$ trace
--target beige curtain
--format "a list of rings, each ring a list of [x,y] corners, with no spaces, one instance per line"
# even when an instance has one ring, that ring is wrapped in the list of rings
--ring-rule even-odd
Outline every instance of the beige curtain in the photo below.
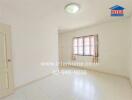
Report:
[[[99,48],[98,50],[99,46],[98,43],[99,45],[98,35],[95,35],[95,56],[93,56],[93,63],[98,63],[98,62],[99,52],[98,54]]]

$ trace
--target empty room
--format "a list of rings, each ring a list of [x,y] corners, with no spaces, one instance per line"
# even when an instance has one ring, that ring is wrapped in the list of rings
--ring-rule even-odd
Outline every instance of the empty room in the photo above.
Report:
[[[0,0],[0,100],[132,100],[132,0]]]

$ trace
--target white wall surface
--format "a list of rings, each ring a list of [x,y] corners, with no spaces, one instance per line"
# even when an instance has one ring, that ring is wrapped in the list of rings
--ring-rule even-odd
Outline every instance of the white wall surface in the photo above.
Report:
[[[71,61],[72,45],[72,38],[75,37],[80,36],[84,36],[96,34],[99,34],[99,64],[96,66],[87,66],[87,68],[94,69],[100,71],[116,74],[126,76],[128,76],[128,58],[129,52],[128,54],[129,44],[129,35],[128,37],[129,31],[129,19],[123,19],[123,20],[112,22],[102,24],[94,26],[81,29],[76,30],[74,31],[62,33],[59,34],[60,42],[61,43],[59,47],[60,47],[61,55],[62,59],[64,62]],[[89,60],[85,57],[78,57],[77,61],[84,62],[88,61]]]
[[[52,18],[48,17],[51,20],[47,20],[47,15],[44,19],[32,18],[31,18],[25,15],[20,15],[11,11],[8,9],[4,9],[2,10],[3,14],[0,15],[0,22],[9,24],[12,28],[12,43],[13,63],[14,71],[15,87],[20,86],[29,82],[45,76],[52,72],[52,71],[57,69],[57,67],[55,66],[41,66],[40,63],[43,62],[54,62],[58,61],[58,34],[57,29],[52,22],[52,20]]]

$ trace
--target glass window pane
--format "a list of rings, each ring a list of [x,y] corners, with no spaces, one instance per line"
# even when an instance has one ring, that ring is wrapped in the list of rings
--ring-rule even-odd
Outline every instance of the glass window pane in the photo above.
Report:
[[[73,41],[73,46],[77,46],[77,39],[76,37]]]
[[[94,46],[95,42],[95,40],[94,36],[92,36],[90,37],[91,41],[91,46]]]
[[[85,37],[84,40],[84,45],[90,45],[90,41],[89,37]]]
[[[91,36],[91,55],[95,55],[95,37],[93,36]]]
[[[79,46],[78,49],[78,54],[83,55],[83,46]]]
[[[77,54],[77,47],[73,47],[73,54]]]
[[[83,38],[79,38],[78,41],[78,46],[83,46]]]
[[[74,50],[74,54],[77,54],[77,50]]]
[[[73,43],[73,54],[77,54],[81,55],[85,54],[83,55],[93,55],[94,57],[95,53],[95,36],[88,36],[86,37],[74,38]]]
[[[84,51],[84,55],[90,55],[90,50],[89,46],[85,46]]]
[[[95,47],[93,46],[91,46],[91,55],[95,55]]]

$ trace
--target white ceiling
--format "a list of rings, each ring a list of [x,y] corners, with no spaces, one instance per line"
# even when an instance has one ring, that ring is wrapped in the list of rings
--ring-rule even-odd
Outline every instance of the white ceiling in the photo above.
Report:
[[[132,0],[0,0],[0,5],[1,9],[0,11],[2,11],[0,14],[1,15],[3,15],[7,13],[7,10],[11,11],[15,16],[20,16],[23,18],[36,21],[43,21],[45,24],[52,23],[60,30],[65,31],[63,30],[68,30],[75,29],[81,27],[87,26],[99,23],[105,21],[117,19],[121,19],[119,18],[114,18],[110,16],[110,10],[109,8],[115,5],[120,5],[124,7],[125,7],[125,17],[130,16],[132,11]],[[70,15],[65,12],[64,10],[64,6],[71,2],[75,2],[79,4],[80,4],[81,8],[80,12],[74,15]]]

